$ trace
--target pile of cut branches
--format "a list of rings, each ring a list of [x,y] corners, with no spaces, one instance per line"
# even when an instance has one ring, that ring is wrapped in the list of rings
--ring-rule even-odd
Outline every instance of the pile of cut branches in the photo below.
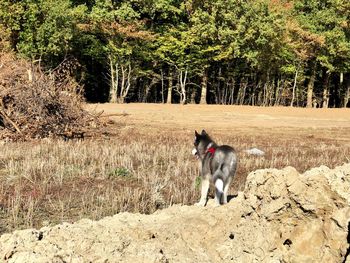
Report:
[[[73,137],[83,137],[85,133],[99,126],[99,121],[97,117],[83,109],[83,103],[82,96],[77,92],[79,86],[71,77],[67,76],[63,77],[56,74],[59,70],[44,74],[39,66],[34,66],[24,60],[16,58],[11,54],[0,54],[0,139],[6,139],[14,141],[19,140],[26,140],[39,138],[56,137],[72,138]]]

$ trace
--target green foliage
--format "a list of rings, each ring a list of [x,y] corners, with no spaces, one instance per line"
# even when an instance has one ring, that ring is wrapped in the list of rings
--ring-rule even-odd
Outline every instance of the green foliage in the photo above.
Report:
[[[149,91],[150,81],[163,75],[163,87],[168,78],[162,73],[171,71],[178,72],[186,71],[192,85],[199,86],[203,72],[208,72],[210,96],[214,96],[216,102],[223,93],[232,92],[232,97],[239,96],[238,88],[242,81],[248,81],[251,88],[242,99],[242,103],[253,102],[251,95],[268,94],[258,88],[264,86],[259,82],[272,80],[273,86],[283,82],[284,95],[291,89],[295,73],[299,72],[297,88],[301,105],[305,98],[306,84],[311,71],[312,65],[316,64],[318,93],[322,92],[326,74],[330,74],[336,78],[341,73],[350,73],[350,3],[345,0],[326,1],[314,0],[307,1],[303,0],[288,1],[280,0],[215,0],[211,1],[179,0],[124,0],[120,1],[104,0],[87,1],[79,0],[29,0],[19,1],[1,0],[0,5],[0,47],[10,46],[18,53],[34,60],[41,58],[49,67],[53,67],[68,55],[78,58],[86,74],[95,75],[94,63],[101,65],[97,76],[108,75],[107,70],[112,65],[132,66],[133,89],[139,93]],[[234,90],[222,90],[231,77]],[[343,84],[337,94],[346,94],[346,88]],[[159,94],[160,80],[156,86]]]
[[[83,16],[86,11],[86,6],[81,6],[71,7],[70,0],[43,0],[39,1],[29,0],[22,1],[12,4],[12,1],[4,0],[1,5],[1,9],[0,18],[13,33],[17,32],[16,39],[13,39],[13,48],[27,57],[34,59],[42,58],[47,61],[54,57],[63,56],[70,51],[72,38],[76,30],[76,25]]]
[[[123,167],[119,167],[112,169],[108,174],[108,176],[109,178],[124,177],[124,178],[132,176],[131,175],[131,173],[127,168]]]
[[[202,180],[201,176],[197,176],[195,179],[194,185],[196,190],[199,190],[201,185]]]
[[[313,55],[320,64],[330,72],[334,72],[338,70],[349,70],[346,61],[350,54],[349,28],[347,24],[349,20],[348,13],[343,9],[346,1],[318,1],[314,0],[312,1],[304,2],[300,1],[296,6],[294,12],[300,24],[303,28],[316,36],[320,39],[311,51]]]

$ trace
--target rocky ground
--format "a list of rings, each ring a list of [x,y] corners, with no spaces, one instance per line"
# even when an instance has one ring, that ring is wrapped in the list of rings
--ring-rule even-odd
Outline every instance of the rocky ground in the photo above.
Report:
[[[294,168],[288,167],[282,170],[272,169],[259,170],[249,174],[247,180],[244,192],[241,192],[225,206],[215,207],[211,199],[207,207],[187,206],[176,205],[149,215],[123,213],[97,221],[85,219],[72,224],[63,224],[38,230],[30,229],[2,235],[0,239],[0,261],[7,262],[346,262],[350,262],[349,250],[350,242],[350,163],[331,170],[324,166],[299,174]]]

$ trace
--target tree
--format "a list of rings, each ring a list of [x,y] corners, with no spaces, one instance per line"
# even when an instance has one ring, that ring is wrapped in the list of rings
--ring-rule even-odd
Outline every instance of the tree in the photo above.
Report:
[[[178,84],[176,91],[180,94],[180,100],[181,104],[185,104],[187,99],[187,94],[186,87],[188,79],[188,74],[191,69],[191,58],[188,52],[189,48],[188,43],[185,39],[186,39],[186,34],[184,33],[186,29],[181,31],[178,29],[173,29],[166,35],[158,37],[156,45],[157,45],[156,53],[160,60],[165,63],[171,68],[175,68],[177,72]],[[169,74],[172,75],[172,73]]]
[[[93,7],[89,16],[89,24],[84,26],[86,32],[94,32],[100,35],[102,39],[104,53],[108,60],[110,79],[110,94],[109,98],[110,102],[116,102],[123,103],[129,92],[133,81],[138,72],[138,60],[134,58],[142,57],[143,48],[145,44],[144,41],[149,41],[153,39],[152,33],[147,31],[143,30],[143,23],[139,20],[140,14],[134,10],[128,1],[117,4],[107,0],[105,1],[99,1],[99,4]]]
[[[70,0],[60,0],[56,1],[50,0],[32,1],[34,0],[18,1],[12,1],[4,0],[1,4],[0,18],[10,32],[10,36],[12,48],[27,57],[33,60],[42,59],[48,64],[54,65],[59,60],[71,51],[71,41],[76,30],[76,25],[85,11],[85,7],[83,4],[72,8]]]
[[[10,47],[20,55],[42,63],[49,69],[55,68],[64,58],[70,57],[78,59],[81,68],[74,75],[85,87],[85,94],[88,100],[119,102],[130,101],[179,102],[184,104],[188,102],[261,105],[268,106],[277,105],[338,107],[348,105],[350,74],[350,3],[344,0],[326,1],[312,0],[250,0],[246,1],[236,0],[124,0],[120,1],[106,0],[30,0],[18,1],[2,0],[0,4],[0,44],[2,49]]]
[[[295,5],[294,12],[296,19],[294,26],[294,31],[304,46],[301,54],[309,61],[310,69],[310,75],[307,90],[307,107],[311,107],[314,100],[314,84],[320,69],[323,69],[324,74],[323,91],[323,105],[328,106],[327,100],[329,100],[329,80],[330,74],[349,69],[343,61],[346,61],[350,54],[349,38],[344,27],[344,23],[348,20],[344,7],[344,1],[326,1],[322,2],[315,0],[312,1],[297,1]]]

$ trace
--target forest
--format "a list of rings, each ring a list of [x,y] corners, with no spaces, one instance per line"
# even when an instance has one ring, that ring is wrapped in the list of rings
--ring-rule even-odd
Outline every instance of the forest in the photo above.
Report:
[[[13,53],[49,73],[58,68],[69,73],[83,89],[85,99],[89,102],[110,102],[125,103],[129,102],[222,104],[233,105],[315,107],[350,107],[350,1],[344,0],[144,0],[0,0],[0,53]]]

